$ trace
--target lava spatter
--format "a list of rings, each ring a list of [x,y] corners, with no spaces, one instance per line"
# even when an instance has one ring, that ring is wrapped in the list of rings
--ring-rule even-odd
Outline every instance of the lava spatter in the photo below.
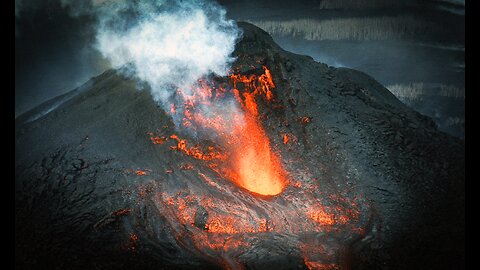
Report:
[[[212,167],[218,174],[245,189],[257,194],[270,196],[280,194],[288,183],[285,171],[282,167],[279,158],[273,151],[269,140],[259,121],[257,100],[262,98],[269,103],[273,98],[272,89],[276,88],[268,68],[264,66],[262,75],[253,74],[249,76],[237,74],[233,74],[229,76],[232,89],[228,89],[216,86],[202,80],[188,91],[177,90],[184,106],[182,122],[184,128],[197,130],[201,129],[216,139],[216,143],[222,146],[224,152],[214,152],[212,147],[204,153],[196,146],[187,146],[187,141],[173,134],[170,138],[177,140],[178,144],[172,148],[200,160],[209,161],[215,160]],[[231,110],[224,110],[226,96],[234,99],[230,101]],[[179,113],[178,106],[175,106],[174,113]],[[242,84],[242,91],[238,90],[240,84]]]

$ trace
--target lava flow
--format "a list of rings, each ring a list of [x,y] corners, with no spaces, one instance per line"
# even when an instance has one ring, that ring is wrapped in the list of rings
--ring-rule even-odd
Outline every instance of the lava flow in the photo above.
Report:
[[[253,75],[247,76],[234,74],[229,77],[233,86],[233,90],[229,92],[223,87],[217,87],[201,80],[198,86],[193,88],[190,93],[181,90],[177,91],[184,106],[181,111],[172,106],[171,113],[183,112],[182,123],[184,127],[199,132],[207,133],[212,138],[225,150],[224,154],[210,151],[203,153],[196,147],[186,148],[186,140],[180,140],[177,136],[171,137],[179,142],[175,149],[198,159],[214,161],[209,166],[223,177],[252,192],[263,195],[276,195],[282,192],[288,182],[279,159],[272,150],[269,140],[258,120],[258,108],[256,100],[262,98],[267,102],[271,101],[273,97],[271,89],[275,87],[269,70],[263,66],[264,72],[261,76]],[[241,83],[243,87],[242,92],[237,88]]]
[[[269,70],[264,65],[262,73],[255,69],[256,74],[248,75],[233,74],[226,79],[219,78],[216,82],[201,80],[191,91],[177,90],[176,105],[169,110],[173,118],[196,140],[196,144],[176,134],[164,134],[157,136],[149,132],[151,143],[162,144],[169,140],[170,150],[186,155],[205,165],[220,177],[212,177],[212,172],[200,171],[201,166],[195,166],[189,163],[178,167],[183,170],[196,170],[202,184],[180,176],[174,181],[163,182],[161,190],[155,194],[154,202],[168,223],[176,241],[188,250],[212,261],[227,269],[242,269],[243,260],[252,261],[250,250],[262,250],[270,255],[270,248],[281,242],[282,248],[289,249],[304,260],[305,266],[310,269],[338,269],[336,259],[343,249],[339,243],[363,235],[362,223],[366,221],[360,218],[359,201],[346,199],[339,196],[326,196],[310,172],[305,170],[288,180],[279,157],[273,150],[269,139],[261,124],[262,108],[276,102],[273,91],[275,87]],[[293,133],[280,133],[284,145],[296,144],[298,140]],[[222,179],[229,180],[249,193],[234,188]],[[275,196],[270,200],[256,200],[260,196]],[[310,122],[310,118],[304,117],[301,122]]]

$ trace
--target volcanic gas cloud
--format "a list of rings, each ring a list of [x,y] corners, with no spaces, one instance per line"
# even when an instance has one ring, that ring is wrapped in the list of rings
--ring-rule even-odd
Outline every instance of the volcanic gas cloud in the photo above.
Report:
[[[188,148],[186,141],[178,139],[178,149],[195,158],[209,161],[209,166],[223,177],[252,192],[264,195],[275,195],[280,193],[287,183],[285,173],[282,168],[278,157],[272,150],[269,140],[257,118],[258,114],[256,98],[269,102],[273,97],[271,90],[275,87],[268,69],[263,67],[265,73],[259,76],[253,74],[249,76],[232,74],[229,76],[230,90],[215,85],[203,80],[187,94],[179,88],[178,93],[184,108],[172,107],[171,113],[175,114],[182,113],[182,124],[187,129],[192,129],[211,137],[223,149],[216,153],[212,146],[206,154],[194,147]],[[243,88],[242,94],[237,88],[240,83]],[[226,110],[224,104],[229,104]]]

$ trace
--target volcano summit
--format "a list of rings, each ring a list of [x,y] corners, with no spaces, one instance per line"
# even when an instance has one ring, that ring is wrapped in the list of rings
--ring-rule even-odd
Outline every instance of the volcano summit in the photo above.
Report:
[[[148,86],[115,70],[108,71],[92,79],[78,89],[49,101],[16,119],[15,216],[15,260],[17,269],[372,269],[460,269],[464,267],[464,142],[438,130],[432,120],[408,108],[385,88],[366,74],[348,68],[335,68],[316,62],[312,58],[283,51],[267,33],[249,23],[238,23],[244,35],[235,47],[236,60],[227,77],[213,76],[200,80],[192,91],[177,91],[171,109],[166,110],[154,101]]]

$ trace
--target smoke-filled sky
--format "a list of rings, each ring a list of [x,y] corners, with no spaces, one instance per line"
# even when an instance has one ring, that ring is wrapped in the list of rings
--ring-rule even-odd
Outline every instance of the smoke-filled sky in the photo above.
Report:
[[[223,74],[231,61],[229,57],[239,33],[231,19],[249,21],[269,32],[284,49],[310,55],[316,60],[332,65],[354,68],[368,73],[385,85],[400,85],[419,82],[464,87],[464,20],[465,0],[327,0],[285,1],[222,0],[218,4],[208,1],[49,0],[45,1],[25,0],[15,0],[15,117],[47,100],[72,90],[112,66],[117,68],[129,62],[136,76],[146,81],[155,89],[162,89],[165,85],[181,83],[187,84],[198,77],[210,72]],[[169,93],[153,91],[157,99],[167,98]],[[209,52],[200,53],[198,47],[206,44]],[[153,53],[147,55],[140,53],[146,50]],[[161,43],[165,49],[157,50]],[[173,70],[184,70],[179,73]]]

